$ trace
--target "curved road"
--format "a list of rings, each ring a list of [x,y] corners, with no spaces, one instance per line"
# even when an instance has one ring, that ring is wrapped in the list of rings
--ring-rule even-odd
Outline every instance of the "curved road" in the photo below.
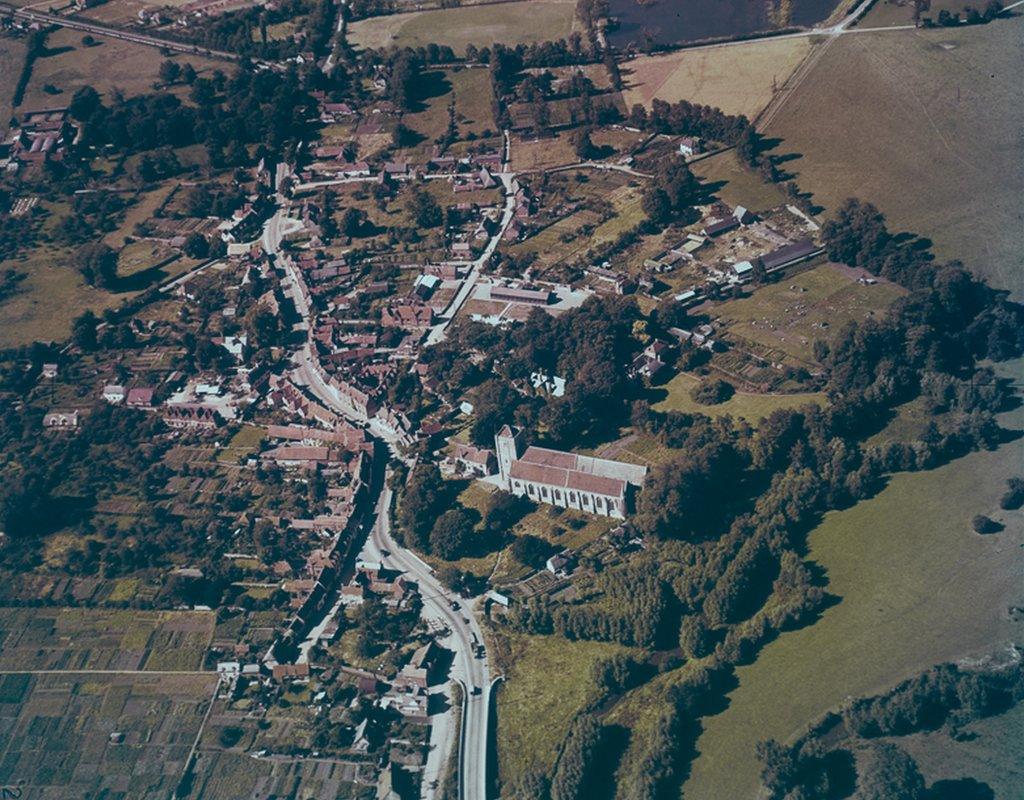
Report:
[[[490,673],[483,637],[472,606],[466,599],[442,587],[429,566],[411,551],[401,547],[392,539],[390,515],[393,495],[388,485],[391,473],[388,468],[376,506],[376,520],[360,555],[367,561],[376,561],[404,573],[417,582],[423,603],[423,617],[439,621],[451,632],[441,643],[455,653],[450,677],[462,683],[466,690],[459,761],[459,800],[487,800],[487,765]],[[369,426],[369,432],[384,441],[397,458],[395,436],[380,426],[353,413],[348,405],[342,403],[336,391],[326,384],[312,364],[309,343],[306,339],[293,358],[297,365],[292,374],[325,406],[354,422]],[[288,217],[286,201],[278,196],[279,209],[265,225],[262,240],[265,251],[272,256],[277,256],[286,233],[302,224]],[[301,278],[283,258],[277,261],[284,268],[286,287],[307,327],[312,312],[297,287]],[[435,745],[428,767],[437,775],[451,749],[454,731],[438,728],[445,733]],[[433,789],[424,786],[425,797],[433,797]]]

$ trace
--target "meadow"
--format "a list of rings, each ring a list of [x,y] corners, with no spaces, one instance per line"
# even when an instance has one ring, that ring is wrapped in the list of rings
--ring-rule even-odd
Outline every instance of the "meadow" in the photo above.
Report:
[[[714,405],[703,405],[692,399],[690,392],[702,381],[695,376],[685,373],[680,373],[662,387],[668,395],[652,407],[659,411],[677,411],[693,414],[699,413],[714,417],[730,415],[737,418],[741,418],[754,425],[774,411],[782,409],[796,409],[808,404],[825,405],[826,399],[822,393],[764,394],[737,392],[725,402]]]
[[[89,46],[82,44],[82,32],[59,28],[47,38],[45,54],[36,60],[22,105],[23,109],[67,105],[78,88],[89,85],[105,96],[116,89],[126,97],[154,92],[154,84],[160,85],[159,65],[168,58],[159,49],[95,35],[96,44]],[[231,69],[229,64],[204,58],[198,55],[174,56],[178,64],[191,63],[199,75],[208,75],[216,69],[229,73]],[[187,94],[187,87],[179,85],[174,92]],[[60,94],[48,92],[46,86],[53,86]]]
[[[975,453],[929,472],[896,474],[881,493],[848,509],[828,514],[810,536],[808,557],[826,572],[828,591],[839,600],[812,625],[783,635],[765,647],[753,664],[737,669],[738,687],[729,696],[726,711],[703,720],[704,733],[697,742],[698,757],[684,791],[691,797],[752,797],[759,773],[753,747],[763,738],[791,739],[826,712],[840,706],[846,697],[878,693],[934,664],[989,653],[1021,639],[1021,625],[1010,620],[1007,607],[1024,602],[1021,580],[1024,512],[1001,512],[997,505],[1007,478],[1022,473],[1019,439],[990,452]],[[1000,534],[982,537],[970,530],[971,517],[987,513],[1007,526]],[[1024,425],[1024,412],[1018,410],[1002,417],[1003,425],[1015,430]]]
[[[537,636],[502,632],[495,640],[496,662],[505,679],[497,693],[497,725],[498,759],[501,782],[506,785],[517,777],[534,769],[549,770],[555,762],[558,749],[574,716],[592,701],[596,694],[590,673],[595,662],[619,653],[628,653],[629,649],[616,644],[588,641],[571,642],[559,636]]]
[[[574,0],[527,0],[519,2],[424,11],[369,18],[353,22],[349,27],[348,40],[355,46],[374,49],[388,47],[418,47],[433,43],[450,46],[459,54],[464,53],[467,46],[473,44],[479,48],[490,47],[495,43],[511,45],[547,41],[567,37],[572,30],[575,8]]]
[[[809,364],[813,363],[813,342],[818,339],[828,342],[848,321],[868,319],[882,313],[897,298],[905,293],[899,286],[883,281],[870,285],[859,284],[847,268],[827,263],[795,274],[780,276],[776,282],[759,288],[747,297],[716,305],[714,312],[719,323],[727,327],[729,333],[782,352],[791,357]]]
[[[765,182],[759,175],[741,163],[733,149],[692,162],[691,170],[714,195],[731,206],[742,205],[754,213],[762,212],[782,205],[787,200],[777,185]]]
[[[641,104],[649,107],[654,97],[671,103],[682,100],[716,106],[730,114],[743,114],[752,120],[772,98],[776,87],[780,87],[810,51],[809,39],[804,38],[744,42],[692,50],[681,50],[671,54],[639,57],[625,63],[622,70],[626,86],[623,92],[626,108]]]
[[[1020,209],[1020,187],[1024,182],[1021,129],[1024,124],[1024,110],[1019,101],[1019,43],[1024,32],[1024,18],[1018,16],[984,25],[951,29],[864,33],[836,38],[765,127],[768,139],[781,139],[774,153],[801,155],[785,164],[816,203],[831,210],[851,195],[875,203],[888,218],[890,230],[913,232],[931,239],[941,259],[958,259],[1000,288],[1011,290],[1019,300],[1024,294],[1024,230]]]

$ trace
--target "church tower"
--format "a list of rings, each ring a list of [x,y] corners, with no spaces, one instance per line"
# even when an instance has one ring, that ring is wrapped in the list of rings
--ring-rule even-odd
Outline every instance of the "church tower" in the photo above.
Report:
[[[505,424],[495,436],[495,448],[501,482],[504,489],[509,491],[510,485],[510,473],[512,465],[519,457],[521,444],[522,431]]]

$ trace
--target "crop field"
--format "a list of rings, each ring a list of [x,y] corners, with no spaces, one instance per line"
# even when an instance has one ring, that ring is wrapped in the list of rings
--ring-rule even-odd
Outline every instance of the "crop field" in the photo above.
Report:
[[[906,292],[895,284],[881,281],[873,285],[859,284],[847,268],[837,265],[825,264],[790,276],[781,276],[777,282],[758,288],[748,297],[723,303],[715,308],[718,322],[727,328],[729,333],[782,352],[805,363],[813,363],[813,344],[816,339],[827,341],[849,321],[866,319],[882,313],[893,301]]]
[[[712,193],[724,202],[734,207],[740,204],[756,214],[782,205],[787,200],[777,185],[765,182],[752,170],[742,164],[732,149],[694,162],[691,166],[691,170]]]
[[[345,798],[349,800],[373,800],[376,796],[375,785],[356,784],[349,779],[354,767],[331,759],[287,759],[279,761],[257,760],[245,754],[202,749],[198,754],[191,791],[181,797],[208,800],[233,800],[240,797],[292,797],[311,800],[315,798]]]
[[[743,114],[752,119],[768,104],[774,93],[774,87],[780,87],[807,55],[811,46],[807,37],[747,42],[693,50],[682,50],[671,54],[640,57],[625,63],[622,70],[625,86],[623,94],[627,109],[638,103],[649,107],[654,98],[672,103],[681,100],[717,106],[728,114]]]
[[[115,39],[93,36],[99,44],[89,46],[83,45],[81,32],[68,29],[58,29],[47,38],[47,54],[35,61],[31,77],[21,109],[66,105],[79,87],[89,85],[105,96],[115,88],[127,96],[152,92],[154,83],[160,84],[158,73],[160,64],[167,59],[158,49]],[[218,69],[229,71],[225,63],[209,60],[197,55],[175,56],[179,63],[191,63],[199,75],[204,75]],[[49,84],[61,93],[56,95],[45,90]],[[187,87],[179,87],[176,91],[184,93]]]
[[[753,664],[737,669],[738,684],[724,713],[703,720],[705,732],[696,745],[700,754],[685,790],[690,797],[751,797],[759,772],[753,746],[762,738],[788,740],[849,697],[880,692],[934,664],[991,652],[1021,638],[1022,625],[1009,619],[1008,607],[1024,603],[1024,588],[1020,580],[1024,539],[1024,513],[997,510],[1006,479],[1021,472],[1019,439],[992,451],[975,453],[929,472],[896,474],[882,493],[847,510],[830,513],[811,535],[809,558],[827,571],[829,592],[839,599],[814,625],[784,634],[766,647]],[[1006,525],[1004,532],[982,538],[969,529],[972,516],[986,513]],[[1024,426],[1024,413],[1019,409],[1002,417],[1003,425],[1015,430]],[[1005,370],[1020,375],[1019,361]]]
[[[573,718],[593,698],[591,668],[598,660],[620,653],[627,653],[630,649],[616,644],[587,641],[571,642],[561,637],[502,633],[496,642],[498,667],[504,671],[505,680],[496,693],[498,758],[501,780],[504,785],[534,768],[548,770],[554,764],[559,746]]]
[[[119,675],[118,676],[72,675],[5,675],[0,678],[0,785],[21,787],[24,798],[49,798],[130,797],[145,800],[161,800],[172,795],[184,771],[185,762],[216,683],[216,676]]]
[[[774,152],[803,156],[787,163],[803,190],[812,192],[814,202],[831,209],[851,195],[877,204],[894,231],[909,231],[932,239],[940,259],[959,259],[999,287],[1024,296],[1024,228],[1019,189],[1024,181],[1024,140],[1019,136],[1024,122],[1024,109],[1019,101],[1019,44],[1024,33],[1024,17],[1019,16],[985,25],[951,29],[869,33],[838,37],[766,127],[766,136],[783,140]]]
[[[754,425],[774,411],[782,409],[796,409],[808,404],[825,405],[826,399],[823,393],[767,394],[746,393],[737,391],[728,401],[714,405],[703,405],[692,399],[690,392],[701,382],[699,378],[686,373],[680,373],[661,388],[667,392],[667,396],[653,407],[660,411],[678,411],[691,414],[698,413],[714,417],[729,415],[743,419]]]
[[[0,608],[0,670],[199,670],[213,633],[215,621],[211,612],[115,610]]]
[[[511,164],[514,172],[531,172],[579,162],[568,136],[556,136],[548,138],[524,140],[513,138],[511,149]]]
[[[433,43],[450,46],[460,55],[470,43],[481,49],[499,43],[510,45],[547,41],[567,37],[572,30],[575,10],[574,0],[527,0],[519,2],[424,11],[363,19],[350,24],[348,38],[353,45],[366,48],[405,47],[418,47]]]

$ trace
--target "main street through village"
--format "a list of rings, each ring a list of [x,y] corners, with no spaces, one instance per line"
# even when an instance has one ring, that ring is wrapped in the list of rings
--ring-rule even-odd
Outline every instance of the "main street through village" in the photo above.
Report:
[[[374,481],[373,515],[365,543],[359,553],[359,561],[376,563],[400,571],[418,584],[423,604],[421,616],[426,624],[439,633],[438,642],[453,653],[450,675],[451,683],[432,693],[430,750],[424,770],[423,798],[433,800],[450,755],[457,752],[459,800],[486,800],[488,793],[488,750],[493,686],[486,645],[476,614],[478,605],[441,585],[430,566],[411,551],[397,543],[391,533],[392,492],[390,485],[393,472],[388,466],[383,480]],[[303,343],[293,352],[293,379],[328,408],[368,431],[378,444],[378,451],[386,450],[390,461],[402,461],[397,434],[375,418],[369,419],[359,414],[324,380],[308,335],[313,312],[302,290],[301,278],[289,259],[281,257],[287,235],[301,228],[301,222],[289,216],[289,200],[282,192],[277,192],[277,210],[265,224],[261,244],[282,274],[283,291],[293,302],[300,319],[295,328],[303,332]],[[471,294],[482,271],[512,219],[514,210],[514,174],[508,171],[509,150],[507,133],[503,169],[499,176],[506,196],[502,221],[481,255],[474,261],[458,292],[429,334],[428,344],[443,341],[445,328]],[[342,605],[335,601],[324,618],[314,625],[299,650],[304,659]],[[460,724],[456,727],[451,686],[461,686]]]

